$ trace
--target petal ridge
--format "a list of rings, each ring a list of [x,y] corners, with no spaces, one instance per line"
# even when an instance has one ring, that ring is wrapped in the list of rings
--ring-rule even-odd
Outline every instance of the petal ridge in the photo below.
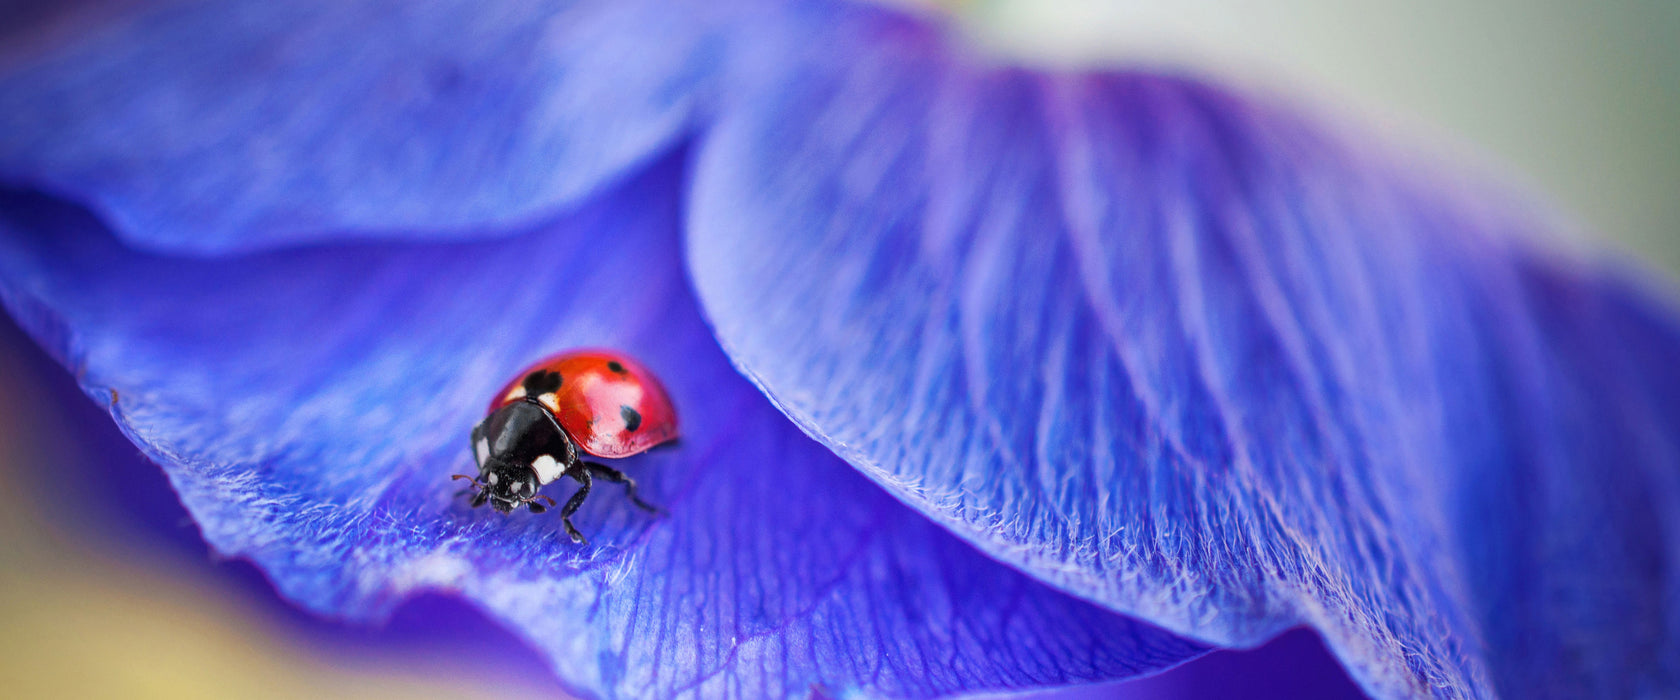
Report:
[[[42,53],[0,77],[0,176],[14,187],[45,190],[92,207],[129,244],[159,251],[210,255],[307,242],[389,236],[449,239],[525,227],[569,208],[660,158],[685,136],[725,52],[725,20],[741,4],[505,0],[416,4],[375,0],[322,4],[262,3],[216,0],[170,3],[94,21],[76,40]]]
[[[1205,653],[1206,647],[1067,597],[975,551],[900,504],[794,428],[732,369],[697,313],[678,253],[678,163],[668,162],[584,210],[525,232],[473,241],[315,245],[201,259],[132,251],[84,211],[31,193],[0,194],[0,298],[32,335],[50,315],[65,332],[68,364],[134,443],[162,467],[213,548],[254,562],[288,598],[318,614],[373,621],[419,591],[462,596],[534,644],[570,689],[592,696],[804,696],[814,692],[924,697],[1058,685],[1147,674]],[[650,519],[603,483],[577,516],[595,544],[575,548],[551,519],[525,514],[501,517],[468,509],[447,476],[472,467],[465,434],[503,375],[560,346],[620,347],[659,373],[685,417],[685,442],[621,462],[670,516]],[[509,276],[538,262],[575,260],[588,252],[591,265],[540,267],[546,274]]]
[[[1662,695],[1680,686],[1680,665],[1661,654],[1680,640],[1680,609],[1671,604],[1680,535],[1662,514],[1680,510],[1679,406],[1680,382],[1659,370],[1663,351],[1680,354],[1673,302],[1627,294],[1597,263],[1533,240],[1551,225],[1490,187],[1463,187],[1280,108],[1194,79],[1123,71],[1033,73],[978,57],[933,25],[878,7],[806,4],[777,63],[743,63],[716,124],[702,136],[690,195],[688,261],[703,306],[731,360],[800,427],[910,505],[978,547],[1062,590],[1212,644],[1252,646],[1296,624],[1314,625],[1363,687],[1381,697]],[[1649,348],[1641,364],[1604,355],[1637,337]],[[1589,535],[1619,544],[1590,553],[1575,541]],[[1533,496],[1506,495],[1533,482],[1548,486]],[[1567,615],[1547,608],[1555,597],[1571,600]],[[1650,396],[1631,378],[1651,374]]]

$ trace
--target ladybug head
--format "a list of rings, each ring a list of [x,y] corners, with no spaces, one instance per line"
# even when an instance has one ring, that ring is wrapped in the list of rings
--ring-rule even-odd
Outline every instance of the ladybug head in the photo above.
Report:
[[[575,452],[561,428],[544,406],[534,401],[516,401],[496,410],[475,428],[473,434],[474,455],[478,462],[479,474],[473,483],[478,489],[471,502],[474,507],[488,503],[498,512],[509,513],[524,504],[539,514],[547,508],[533,501],[540,487],[575,461]],[[549,477],[544,479],[545,468]]]
[[[544,511],[543,505],[528,502],[536,495],[539,485],[536,474],[529,465],[515,463],[511,461],[492,458],[484,466],[481,472],[480,491],[474,498],[474,504],[487,503],[498,512],[508,513],[528,503],[534,512]]]

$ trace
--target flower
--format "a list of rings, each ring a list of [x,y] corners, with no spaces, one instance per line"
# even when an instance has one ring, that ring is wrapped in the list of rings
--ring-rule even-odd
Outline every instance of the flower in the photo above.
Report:
[[[1048,73],[991,64],[925,21],[868,5],[631,3],[264,6],[222,1],[125,17],[0,79],[0,250],[0,299],[165,470],[213,547],[257,562],[285,595],[322,614],[373,619],[416,590],[450,590],[486,608],[541,649],[572,688],[593,695],[933,695],[1135,677],[1222,646],[1253,646],[1295,624],[1312,625],[1367,690],[1381,697],[1665,694],[1680,683],[1680,617],[1673,610],[1680,504],[1680,330],[1669,302],[1614,264],[1546,247],[1543,220],[1498,191],[1451,189],[1421,167],[1365,149],[1290,111],[1193,80],[1138,73]],[[683,446],[630,462],[666,519],[597,497],[580,514],[593,543],[578,549],[542,516],[495,517],[467,509],[447,479],[471,465],[463,436],[503,374],[557,348],[611,346],[639,357],[666,380],[685,423]]]

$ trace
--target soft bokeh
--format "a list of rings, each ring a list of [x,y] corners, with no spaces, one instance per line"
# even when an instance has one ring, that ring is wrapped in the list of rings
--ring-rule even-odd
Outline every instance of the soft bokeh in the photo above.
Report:
[[[8,622],[0,628],[0,675],[14,697],[143,698],[293,698],[297,697],[448,698],[566,697],[537,655],[478,613],[451,599],[427,596],[404,604],[382,628],[370,629],[317,619],[283,601],[251,565],[210,555],[161,473],[141,456],[62,371],[9,321],[0,316],[0,612]],[[1294,631],[1253,652],[1220,652],[1138,682],[1030,694],[1038,700],[1087,698],[1184,699],[1234,695],[1259,698],[1363,698],[1311,631]],[[73,503],[34,497],[67,480],[78,485],[82,495]]]
[[[1478,162],[1501,178],[1528,186],[1589,230],[1673,271],[1680,265],[1680,153],[1680,3],[1625,0],[1585,3],[1562,0],[1497,0],[1469,3],[1435,0],[1344,3],[1331,0],[1193,0],[1185,2],[1054,0],[986,0],[965,5],[976,34],[1009,51],[1057,63],[1143,64],[1186,69],[1265,89],[1393,132],[1409,146],[1435,144],[1459,162]]]
[[[0,671],[10,695],[98,697],[498,697],[560,693],[536,656],[470,610],[446,600],[421,600],[404,607],[384,631],[349,630],[294,612],[243,562],[212,562],[160,474],[129,447],[100,411],[77,395],[72,381],[7,323],[0,333],[0,610]],[[1270,86],[1365,119],[1391,120],[1404,131],[1444,135],[1482,153],[1490,168],[1515,170],[1583,222],[1670,269],[1680,269],[1680,123],[1680,8],[1659,3],[1615,3],[1590,9],[1564,3],[1461,6],[1389,2],[1350,7],[1312,1],[1259,8],[1208,2],[1169,11],[1122,4],[1098,11],[1062,1],[1049,8],[1025,1],[974,4],[967,9],[982,33],[1012,50],[1169,63]],[[1255,653],[1221,653],[1142,682],[1077,691],[1079,697],[1346,696],[1353,691],[1310,634],[1295,632]]]
[[[451,698],[560,695],[560,690],[536,654],[475,611],[449,598],[425,597],[406,604],[380,629],[352,627],[314,618],[280,599],[257,570],[245,562],[215,559],[155,465],[149,464],[94,404],[83,397],[68,374],[37,348],[7,319],[0,319],[0,616],[0,677],[6,697],[149,698],[285,698],[310,697]]]

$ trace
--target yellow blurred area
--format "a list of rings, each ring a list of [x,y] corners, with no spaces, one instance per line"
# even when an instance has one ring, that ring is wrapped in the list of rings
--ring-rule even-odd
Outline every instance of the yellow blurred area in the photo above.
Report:
[[[1459,140],[1598,232],[1651,262],[1680,270],[1680,103],[1680,3],[1621,0],[1600,4],[1504,0],[1480,4],[1425,2],[1334,3],[1316,0],[1264,4],[1209,1],[1184,4],[1066,0],[888,0],[961,14],[972,31],[987,42],[1042,61],[1160,66],[1308,95],[1376,122],[1389,121]],[[230,589],[206,573],[212,565],[176,552],[138,546],[118,532],[102,532],[77,503],[41,498],[52,465],[98,458],[54,403],[77,398],[48,388],[68,383],[62,376],[46,376],[14,330],[0,331],[0,698],[451,698],[556,696],[541,668],[521,668],[515,679],[491,674],[445,642],[417,651],[325,648],[276,620],[252,591]],[[0,41],[0,61],[27,46]]]
[[[48,553],[22,542],[36,532],[28,522],[9,517],[5,527],[6,571],[0,577],[0,672],[8,698],[288,698],[311,697],[415,698],[471,698],[507,695],[506,689],[482,693],[461,678],[407,669],[337,668],[261,631],[261,622],[246,613],[236,599],[193,581],[132,565],[100,561],[88,552]]]
[[[204,573],[214,565],[204,560],[193,561],[117,532],[99,533],[75,504],[55,497],[51,513],[39,508],[51,466],[73,459],[95,459],[54,401],[81,400],[73,395],[45,390],[54,382],[68,384],[68,377],[41,377],[41,358],[25,358],[20,334],[6,327],[0,341],[0,696],[8,698],[294,698],[304,697],[419,698],[540,697],[558,692],[528,680],[543,677],[545,670],[531,667],[493,680],[444,647],[416,655],[414,649],[360,649],[348,655],[291,634],[251,599],[249,591],[229,590]]]

